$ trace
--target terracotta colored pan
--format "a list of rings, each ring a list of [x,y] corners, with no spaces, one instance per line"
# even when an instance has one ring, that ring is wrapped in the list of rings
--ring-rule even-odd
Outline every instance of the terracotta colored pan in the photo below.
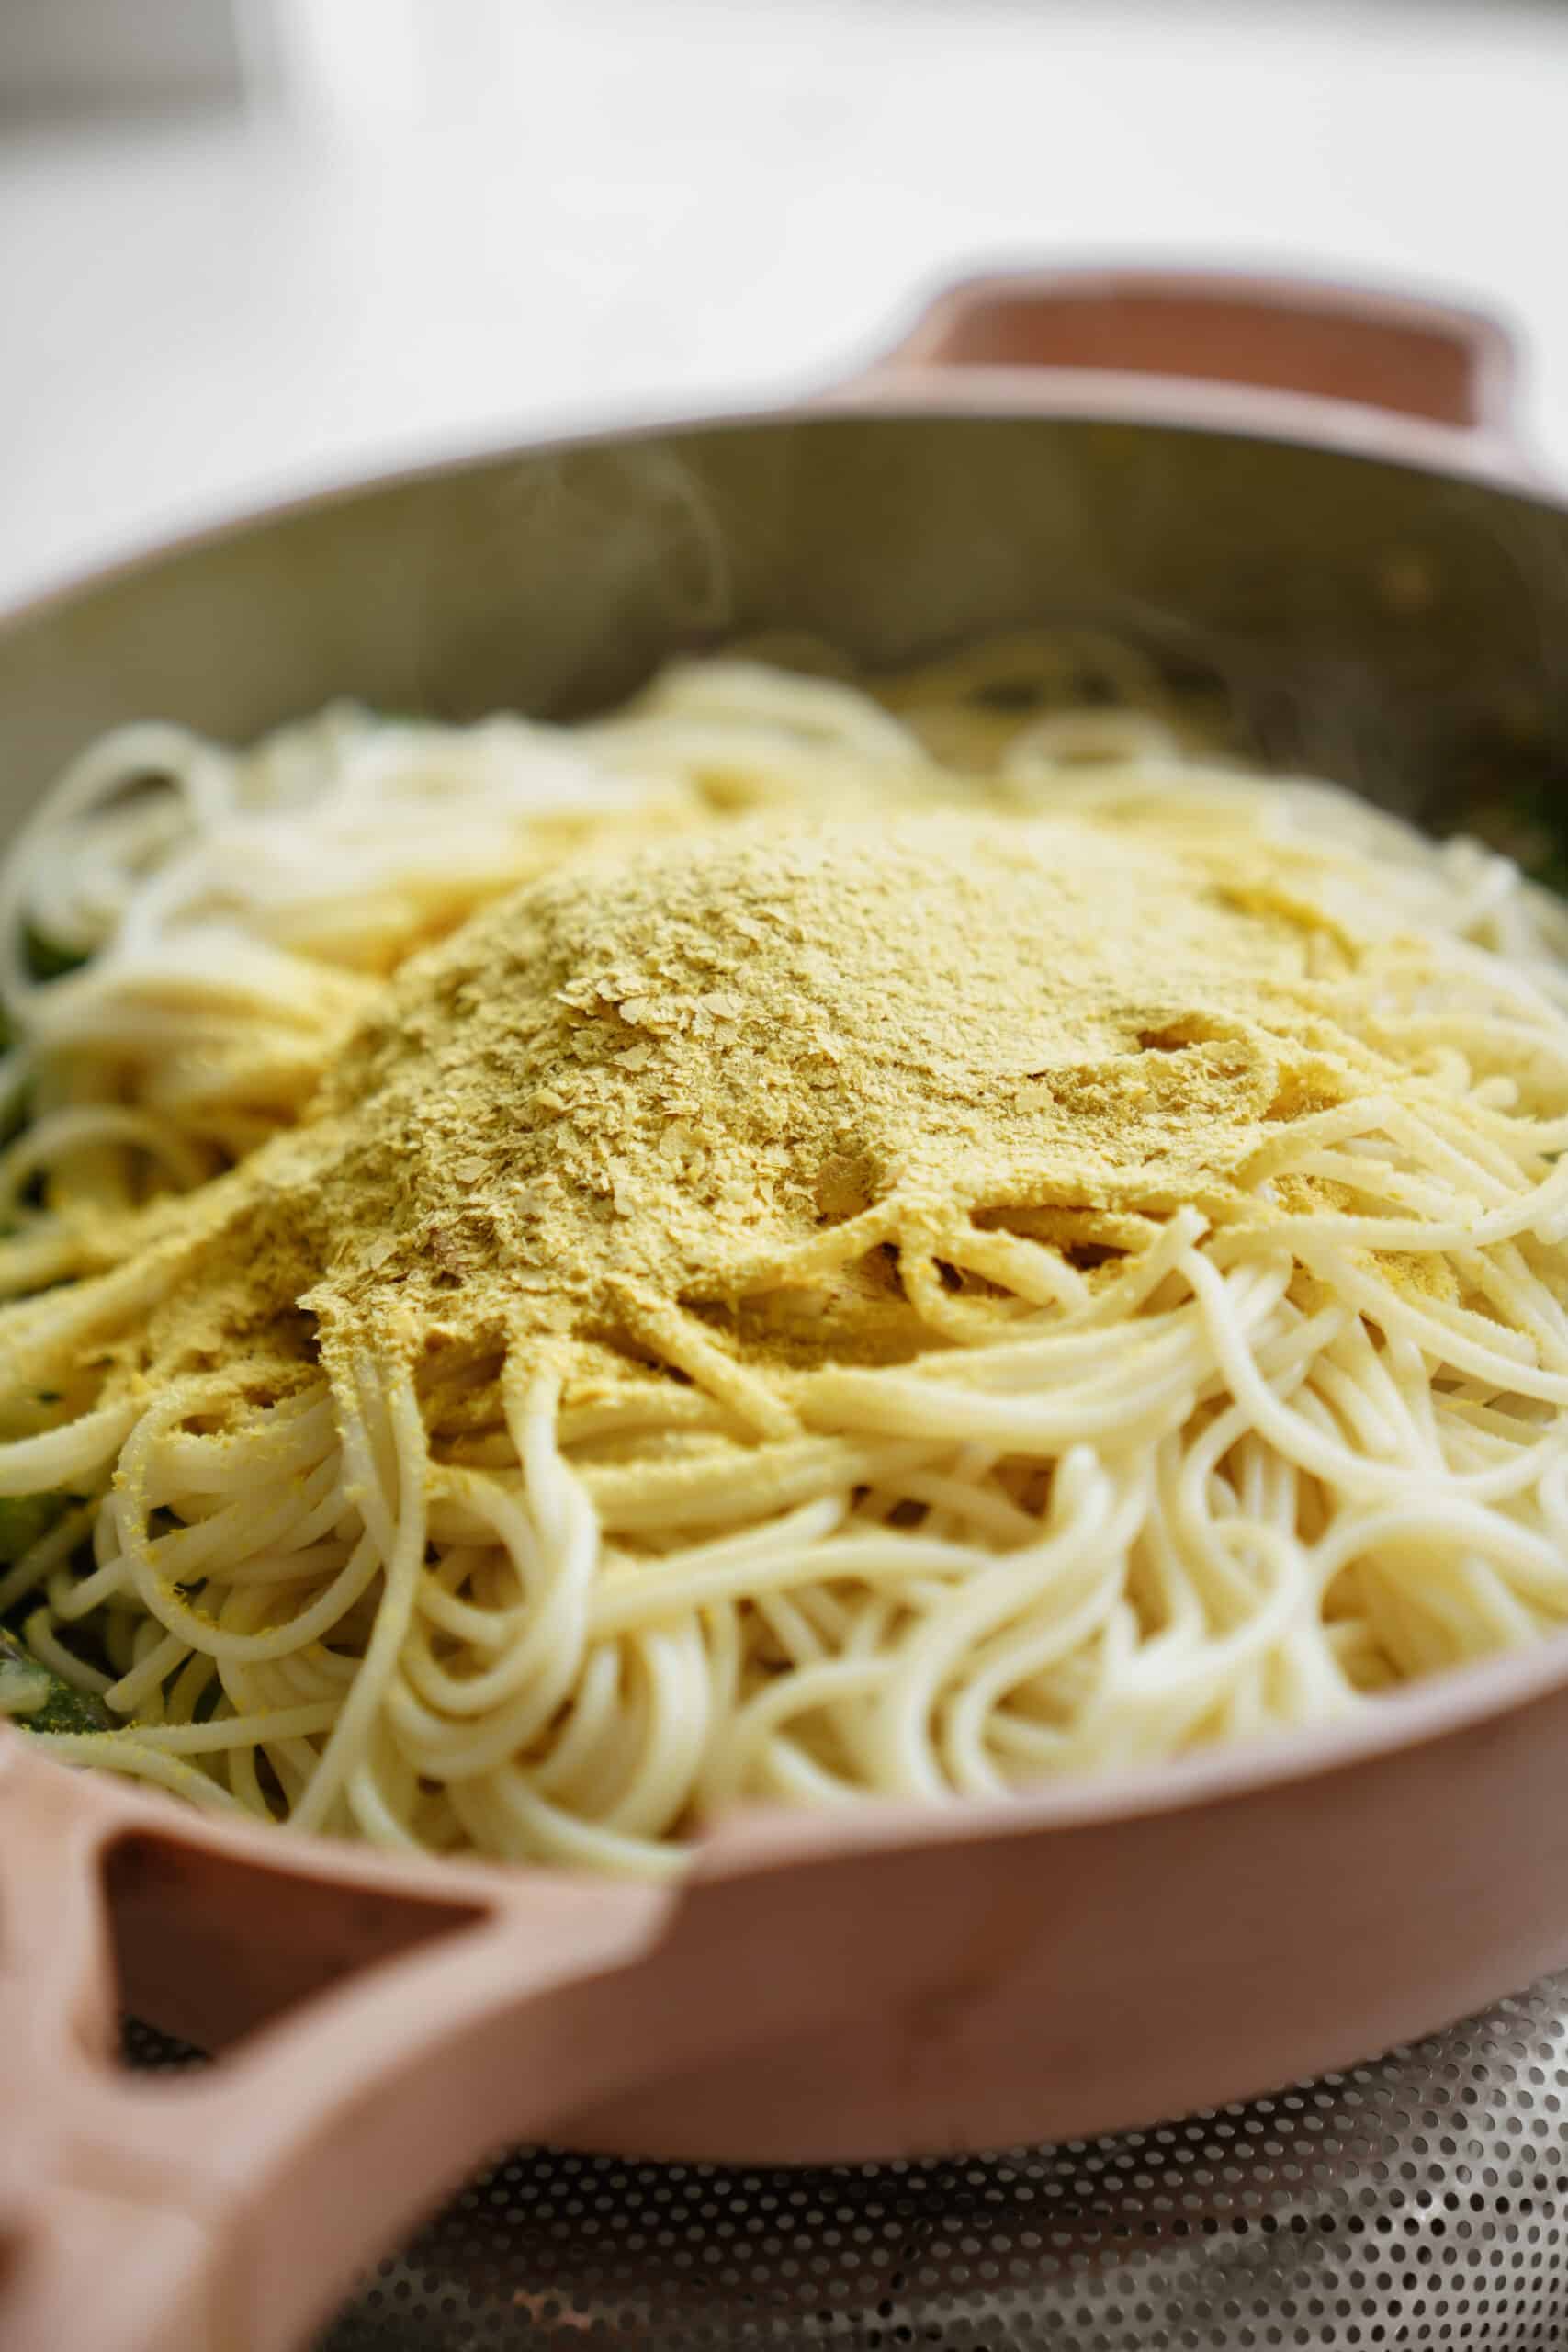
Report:
[[[1393,1696],[1329,1733],[998,1805],[739,1817],[716,1832],[679,1892],[382,1858],[345,1846],[225,1827],[125,1784],[54,1767],[20,1733],[0,1732],[0,2346],[20,2352],[290,2352],[371,2258],[493,2147],[536,2137],[652,2154],[769,2160],[885,2155],[1090,2133],[1258,2092],[1417,2036],[1568,1960],[1568,1642]],[[457,711],[506,702],[566,710],[626,690],[663,650],[772,622],[818,628],[875,661],[1059,611],[1153,633],[1173,655],[1216,660],[1265,741],[1438,811],[1509,765],[1568,773],[1560,645],[1568,645],[1568,527],[1507,447],[1500,338],[1462,316],[1224,281],[1073,277],[978,285],[940,302],[899,354],[826,410],[477,459],[304,505],[163,554],[35,608],[0,635],[0,763],[32,781],[95,728],[140,708],[243,733],[341,690]],[[185,2078],[130,2076],[115,2055],[121,2007],[221,2055]]]

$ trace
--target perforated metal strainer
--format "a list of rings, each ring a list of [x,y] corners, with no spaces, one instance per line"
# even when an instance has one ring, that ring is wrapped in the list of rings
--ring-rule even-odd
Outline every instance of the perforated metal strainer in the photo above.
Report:
[[[1469,2346],[1519,2352],[1568,2341],[1568,1976],[1558,1976],[1446,2033],[1309,2086],[1145,2132],[964,2160],[795,2170],[641,2164],[542,2150],[511,2155],[475,2180],[407,2250],[383,2264],[321,2341],[319,2352],[529,2352],[609,2338],[659,2352],[724,2346],[933,2347],[933,2352],[1190,2352],[1191,2347]],[[133,2029],[130,2048],[141,2064],[178,2063],[176,2048]]]

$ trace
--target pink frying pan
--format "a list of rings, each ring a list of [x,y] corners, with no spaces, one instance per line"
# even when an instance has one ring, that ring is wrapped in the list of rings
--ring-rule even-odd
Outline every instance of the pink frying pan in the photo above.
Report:
[[[770,2162],[889,2156],[1093,2133],[1253,2094],[1421,2035],[1568,1960],[1568,1640],[1385,1698],[1331,1731],[1006,1803],[736,1817],[704,1841],[682,1884],[660,1890],[532,1871],[398,1862],[349,1846],[231,1827],[111,1778],[66,1771],[19,1732],[0,1729],[0,2341],[5,2352],[296,2352],[354,2278],[489,2152],[526,2138],[654,2155]],[[1502,415],[1506,354],[1495,332],[1458,314],[1232,282],[1094,277],[992,281],[940,301],[901,352],[827,410],[676,435],[682,462],[767,511],[773,586],[750,542],[736,541],[734,619],[822,612],[811,588],[831,528],[885,548],[888,579],[868,653],[971,632],[1047,602],[1049,557],[1088,499],[1094,541],[1118,549],[1125,602],[1172,595],[1170,537],[1208,538],[1207,582],[1247,548],[1300,570],[1312,549],[1351,600],[1370,547],[1458,558],[1504,515],[1533,613],[1567,575],[1568,527],[1550,501],[1525,495]],[[251,728],[320,696],[319,661],[355,690],[416,666],[395,614],[374,646],[340,620],[395,524],[428,616],[491,500],[536,460],[511,453],[357,492],[201,540],[20,616],[0,645],[0,704],[10,765],[55,756],[62,685],[79,735],[132,691],[199,723]],[[1407,655],[1424,676],[1450,626],[1475,658],[1479,625],[1460,587],[1446,619],[1364,624],[1353,653],[1397,714]],[[580,550],[558,575],[532,549],[553,602],[560,701],[595,690],[573,649],[609,589]],[[461,644],[423,645],[469,706],[508,699],[485,617],[471,605]],[[117,2061],[124,2009],[216,2054],[185,2076],[137,2077]],[[663,565],[642,606],[619,578],[620,625],[645,658],[690,633]],[[1281,665],[1344,651],[1287,614],[1248,645]],[[897,542],[909,508],[970,601],[933,585],[917,612],[918,551]],[[1529,661],[1505,600],[1476,710]],[[607,498],[626,474],[626,443],[570,454]],[[286,670],[263,677],[254,647],[287,609]],[[1239,628],[1194,577],[1193,627]],[[225,642],[235,666],[228,702],[211,682]],[[536,593],[506,576],[491,583],[498,605]],[[780,532],[781,465],[797,524]],[[1269,605],[1254,566],[1247,610]]]

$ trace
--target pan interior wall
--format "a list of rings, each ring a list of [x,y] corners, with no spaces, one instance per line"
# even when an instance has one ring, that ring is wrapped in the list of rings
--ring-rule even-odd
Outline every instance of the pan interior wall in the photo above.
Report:
[[[1568,795],[1568,518],[1549,503],[1366,459],[1227,435],[1066,419],[818,414],[532,449],[341,494],[144,561],[0,630],[0,831],[14,823],[67,757],[110,724],[156,714],[237,741],[343,695],[390,709],[461,718],[502,707],[563,716],[615,703],[667,656],[762,630],[815,631],[858,662],[888,665],[1019,625],[1100,628],[1148,650],[1177,682],[1217,681],[1254,755],[1328,775],[1444,824],[1517,787]]]

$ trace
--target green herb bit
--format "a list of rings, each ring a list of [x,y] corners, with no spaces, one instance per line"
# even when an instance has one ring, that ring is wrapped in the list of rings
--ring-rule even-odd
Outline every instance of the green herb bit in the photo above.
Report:
[[[74,1689],[36,1658],[16,1634],[0,1627],[0,1715],[13,1717],[27,1730],[44,1733],[97,1733],[112,1728],[112,1718],[97,1696]]]

